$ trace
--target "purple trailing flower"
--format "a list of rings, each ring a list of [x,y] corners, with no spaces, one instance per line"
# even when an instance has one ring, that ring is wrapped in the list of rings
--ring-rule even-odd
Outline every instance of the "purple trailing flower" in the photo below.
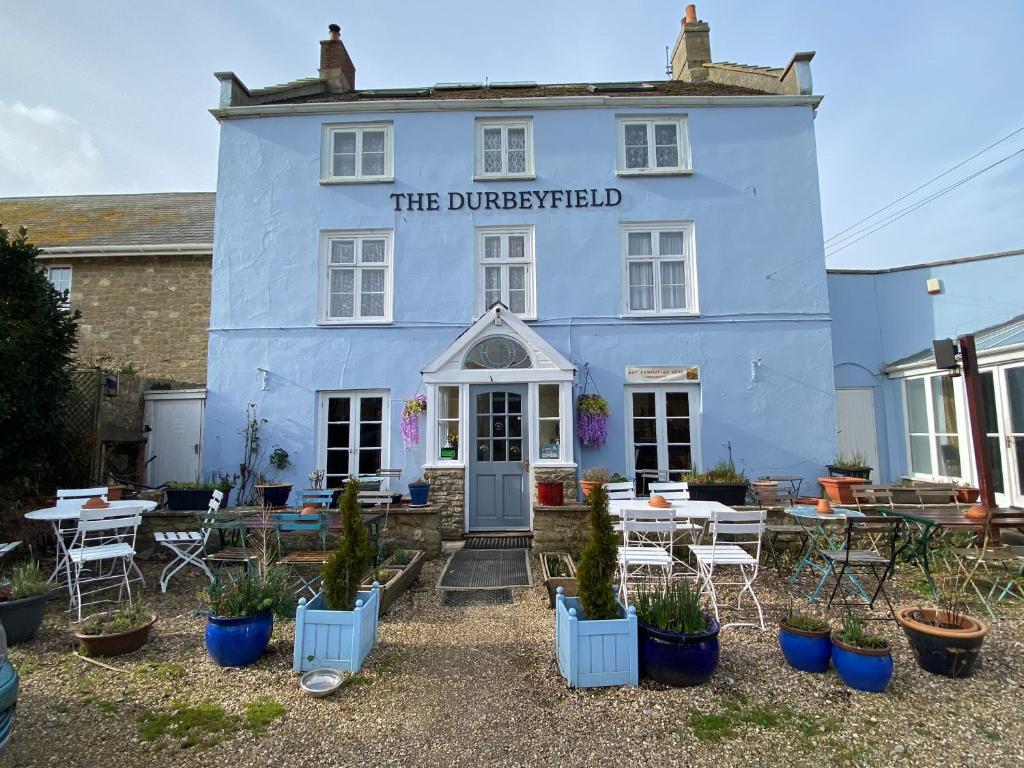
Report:
[[[607,401],[599,395],[591,395],[583,394],[577,398],[577,435],[584,447],[599,447],[607,441],[607,423],[609,412]]]
[[[426,411],[426,395],[417,395],[405,401],[400,426],[404,446],[407,450],[419,444],[419,415]]]

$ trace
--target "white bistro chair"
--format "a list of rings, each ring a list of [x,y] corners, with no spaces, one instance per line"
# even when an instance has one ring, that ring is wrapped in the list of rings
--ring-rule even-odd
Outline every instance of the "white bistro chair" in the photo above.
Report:
[[[72,598],[78,612],[78,620],[82,621],[82,607],[105,601],[100,598],[84,604],[83,599],[117,588],[119,602],[126,592],[131,603],[131,590],[129,572],[134,564],[136,534],[142,519],[142,505],[81,511],[76,532],[68,551],[70,571]]]
[[[192,565],[204,572],[213,584],[214,577],[203,558],[205,548],[211,529],[206,527],[203,531],[184,531],[154,532],[156,543],[169,549],[173,558],[163,569],[159,580],[161,592],[166,593],[170,579],[185,566]],[[207,513],[212,514],[217,512],[223,500],[223,491],[213,490]]]
[[[624,603],[628,606],[628,586],[630,581],[657,579],[663,583],[668,583],[672,575],[674,563],[673,551],[676,523],[674,510],[657,508],[639,509],[627,507],[623,509],[623,518],[620,525],[623,535],[623,546],[618,548],[617,561],[620,579],[620,593]]]
[[[660,495],[675,505],[683,501],[689,501],[689,491],[687,482],[676,482],[658,481],[649,483],[648,487],[652,496]],[[699,544],[703,529],[703,525],[684,518],[680,519],[677,508],[676,533],[687,536],[690,544]],[[679,547],[676,554],[676,562],[693,575],[694,569],[687,561],[685,556],[687,549]]]
[[[709,596],[716,618],[719,620],[718,587],[740,587],[736,608],[741,606],[743,594],[748,592],[758,612],[758,623],[736,622],[722,626],[756,626],[765,630],[763,611],[753,586],[758,574],[761,544],[766,514],[765,510],[747,511],[730,511],[717,511],[710,523],[712,540],[710,545],[690,545],[690,550],[696,560],[702,592]]]
[[[635,486],[633,482],[626,481],[622,482],[613,482],[605,483],[603,487],[607,493],[609,500],[630,500],[636,498]]]

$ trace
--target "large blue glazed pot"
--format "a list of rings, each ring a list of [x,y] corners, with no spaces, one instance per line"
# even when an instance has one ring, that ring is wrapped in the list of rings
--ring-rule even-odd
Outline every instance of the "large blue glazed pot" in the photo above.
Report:
[[[832,662],[839,676],[848,687],[866,692],[883,693],[891,680],[894,665],[891,653],[891,646],[879,649],[865,649],[849,646],[833,636]]]
[[[255,615],[242,617],[224,617],[208,615],[205,639],[207,649],[214,662],[220,666],[243,667],[254,663],[263,655],[272,634],[273,618],[271,611]]]
[[[702,633],[684,634],[665,631],[638,620],[639,665],[641,674],[663,684],[682,687],[701,685],[709,680],[717,667],[719,659],[719,622],[708,615],[709,629]]]
[[[832,641],[830,635],[830,630],[816,631],[806,631],[792,628],[780,622],[778,637],[779,644],[786,661],[797,670],[816,673],[822,673],[827,670],[832,656]]]

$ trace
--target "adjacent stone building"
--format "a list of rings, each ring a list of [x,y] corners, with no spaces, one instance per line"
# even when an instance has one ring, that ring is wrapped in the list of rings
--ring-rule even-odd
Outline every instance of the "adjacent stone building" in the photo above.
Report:
[[[136,372],[181,386],[205,386],[215,194],[211,193],[167,193],[159,194],[0,198],[0,226],[9,229],[26,226],[30,240],[43,250],[39,260],[57,289],[68,290],[69,307],[80,311],[78,360],[84,365]]]

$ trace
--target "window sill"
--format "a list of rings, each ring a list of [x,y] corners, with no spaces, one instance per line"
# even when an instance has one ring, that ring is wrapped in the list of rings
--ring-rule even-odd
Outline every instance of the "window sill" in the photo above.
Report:
[[[426,463],[420,466],[422,470],[434,470],[457,469],[465,469],[465,462],[459,461],[448,461],[446,462],[442,462]]]
[[[616,175],[622,177],[677,176],[689,176],[694,174],[693,169],[680,169],[639,170],[618,170]]]
[[[500,182],[525,181],[536,180],[536,174],[506,175],[480,175],[478,174],[473,177],[473,182]]]
[[[567,469],[577,469],[577,464],[574,462],[566,462],[562,460],[556,460],[552,459],[544,460],[537,459],[531,461],[531,467],[536,468]]]
[[[621,313],[618,319],[629,320],[646,320],[673,319],[698,318],[701,316],[699,311],[675,311],[671,312],[649,313]]]
[[[392,325],[393,319],[370,320],[366,319],[354,320],[335,320],[319,319],[316,324],[319,327],[347,327],[370,326],[377,326]]]
[[[358,184],[390,184],[394,183],[394,176],[389,177],[357,178],[321,178],[319,181],[320,185],[328,186],[333,185]]]

